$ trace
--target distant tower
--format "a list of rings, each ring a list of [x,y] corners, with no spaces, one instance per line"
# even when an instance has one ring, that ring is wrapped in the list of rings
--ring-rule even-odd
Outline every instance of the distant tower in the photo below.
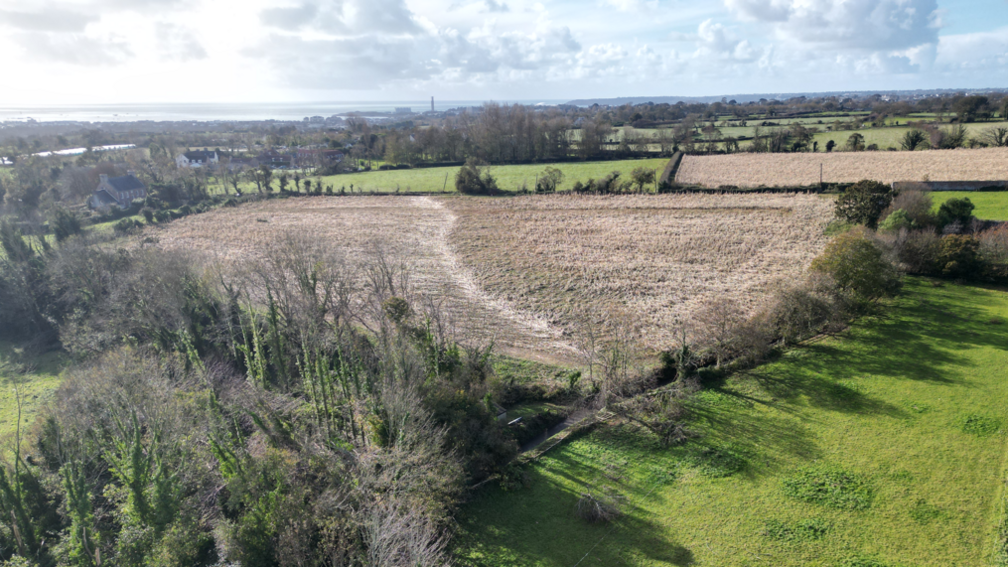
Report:
[[[432,95],[431,100],[431,111],[433,112],[435,111],[434,102],[434,98]]]

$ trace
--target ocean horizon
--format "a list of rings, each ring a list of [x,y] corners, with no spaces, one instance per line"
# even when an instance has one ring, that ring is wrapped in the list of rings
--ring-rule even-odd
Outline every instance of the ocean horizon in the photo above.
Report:
[[[431,103],[430,99],[402,101],[372,101],[289,103],[172,103],[69,105],[41,105],[37,106],[19,105],[0,106],[0,122],[34,120],[40,122],[68,121],[73,122],[196,121],[262,121],[266,120],[299,121],[312,116],[321,116],[325,117],[352,112],[391,112],[398,108],[406,107],[415,112],[430,111]],[[489,101],[473,100],[434,100],[434,110],[442,111],[463,107],[479,106]],[[565,102],[557,100],[500,100],[501,104],[553,105]]]

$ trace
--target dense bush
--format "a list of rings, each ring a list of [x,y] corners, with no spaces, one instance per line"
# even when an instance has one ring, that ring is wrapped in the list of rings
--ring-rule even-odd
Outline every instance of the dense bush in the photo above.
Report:
[[[455,186],[457,191],[463,194],[474,195],[492,195],[498,193],[498,188],[495,180],[490,173],[489,169],[476,160],[470,159],[458,172],[455,179]]]
[[[823,253],[812,261],[811,269],[829,276],[840,290],[852,296],[856,301],[869,302],[894,295],[901,288],[900,277],[895,267],[885,258],[883,251],[876,242],[865,233],[858,231],[851,231],[835,238],[829,243]]]
[[[902,230],[908,230],[914,227],[914,223],[907,212],[903,209],[898,209],[886,216],[877,229],[881,232],[898,232]]]
[[[887,185],[874,181],[862,180],[846,189],[838,198],[836,204],[836,217],[850,223],[863,225],[873,229],[875,228],[882,213],[891,203],[893,199],[892,189]]]
[[[922,130],[918,128],[912,128],[906,132],[901,139],[901,149],[905,151],[913,151],[919,149],[924,149],[928,147],[929,143],[928,135]]]
[[[114,225],[114,231],[118,234],[129,234],[143,227],[143,225],[139,220],[126,218],[121,220]]]
[[[959,235],[948,235],[942,238],[938,256],[938,267],[941,275],[949,277],[964,278],[981,274],[983,264],[979,254],[980,241],[973,236]]]
[[[62,242],[75,235],[79,234],[82,230],[80,220],[77,215],[58,206],[53,212],[50,223],[57,241]]]
[[[968,198],[953,198],[943,203],[940,207],[937,216],[937,221],[939,226],[944,228],[954,224],[958,225],[959,229],[969,226],[974,206]]]
[[[633,181],[620,182],[621,172],[617,171],[613,171],[604,177],[599,179],[588,179],[586,183],[578,181],[573,185],[572,190],[577,193],[613,194],[614,193],[629,192],[633,186]]]
[[[554,167],[547,167],[538,177],[535,189],[537,193],[552,193],[556,191],[558,187],[562,182],[564,177],[563,171]]]

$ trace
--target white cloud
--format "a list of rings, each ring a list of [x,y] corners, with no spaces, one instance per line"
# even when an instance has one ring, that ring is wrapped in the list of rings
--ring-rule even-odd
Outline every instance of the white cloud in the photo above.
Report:
[[[732,13],[742,19],[770,25],[777,38],[811,44],[825,45],[843,49],[890,50],[906,49],[929,43],[937,43],[940,19],[936,0],[725,0],[725,4]]]
[[[811,77],[832,75],[850,80],[860,76],[909,75],[930,69],[937,54],[942,15],[935,0],[723,0],[728,12],[754,37],[760,38],[757,43],[740,44],[735,59],[750,60],[757,58],[760,67],[777,66]],[[721,46],[720,53],[726,53],[725,41],[716,36],[717,30],[711,30],[707,38],[708,48],[717,53],[715,46]],[[763,57],[753,46],[764,44]]]
[[[998,85],[998,79],[1004,81],[1004,71],[1008,66],[1008,27],[1002,27],[997,30],[945,36],[941,37],[934,57],[935,65],[939,70],[960,72],[973,70],[996,71],[996,75],[987,75],[992,85]]]
[[[603,5],[615,8],[620,11],[625,12],[637,12],[645,10],[653,10],[658,8],[658,0],[602,0]]]
[[[44,10],[32,11],[12,10],[0,9],[0,24],[28,31],[59,32],[83,32],[87,24],[98,20],[98,16],[81,12],[50,7]]]
[[[701,3],[672,0],[222,0],[215,2],[175,0],[0,0],[0,52],[9,54],[6,73],[27,79],[0,92],[0,103],[10,100],[100,100],[111,75],[131,77],[115,90],[118,99],[191,100],[210,96],[220,100],[297,100],[381,98],[401,99],[414,93],[449,98],[542,99],[649,94],[717,94],[721,92],[767,92],[927,86],[966,86],[996,82],[1008,64],[1007,29],[938,37],[943,15],[934,0],[725,0]],[[213,82],[213,90],[192,88]]]
[[[263,25],[273,27],[290,30],[295,30],[312,22],[318,14],[319,10],[315,4],[305,3],[297,6],[268,8],[260,12],[260,20]]]
[[[569,28],[551,26],[546,12],[541,12],[533,30],[525,31],[498,28],[493,19],[467,31],[433,26],[413,13],[402,0],[347,0],[267,9],[260,13],[263,23],[277,30],[242,52],[248,57],[263,61],[286,80],[303,87],[326,89],[375,89],[411,81],[424,81],[439,77],[449,80],[486,80],[490,75],[498,78],[549,72],[550,67],[568,62],[565,58],[580,51],[581,47]],[[506,4],[491,2],[483,5],[501,14]]]
[[[705,58],[710,57],[745,62],[753,61],[759,55],[759,51],[747,40],[738,38],[733,31],[720,24],[708,19],[699,25],[695,38],[698,48],[695,58]]]
[[[503,1],[489,0],[484,0],[485,8],[486,11],[492,13],[500,13],[509,12],[510,8],[507,3]]]
[[[46,32],[18,32],[12,36],[30,59],[55,62],[88,67],[116,65],[132,57],[134,53],[127,43],[116,37],[93,37],[82,34],[61,34]]]
[[[185,62],[207,58],[208,54],[191,29],[181,25],[160,22],[155,25],[156,35],[161,58]]]

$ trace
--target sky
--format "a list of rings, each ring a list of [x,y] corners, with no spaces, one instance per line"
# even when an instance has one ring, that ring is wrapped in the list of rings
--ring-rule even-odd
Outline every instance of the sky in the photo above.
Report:
[[[387,0],[0,0],[0,105],[217,102],[221,103],[424,100],[431,96],[444,100],[562,100],[625,96],[688,96],[756,93],[1008,87],[1008,0]]]

